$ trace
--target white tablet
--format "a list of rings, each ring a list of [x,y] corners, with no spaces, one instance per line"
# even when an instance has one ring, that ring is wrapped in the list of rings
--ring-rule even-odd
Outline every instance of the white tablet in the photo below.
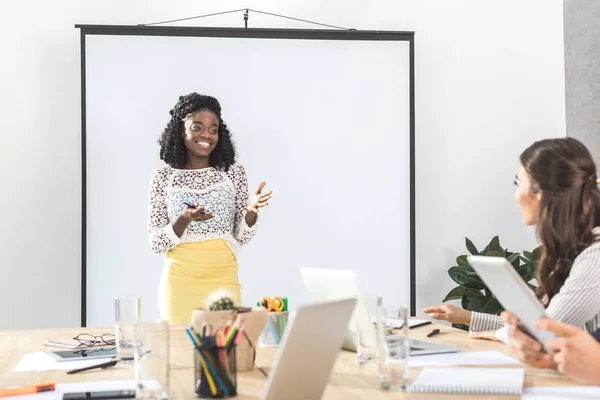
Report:
[[[520,321],[519,327],[526,333],[540,342],[545,350],[545,341],[555,336],[552,332],[535,329],[535,322],[540,318],[546,316],[544,307],[511,264],[504,257],[478,256],[467,257],[469,263],[492,292],[497,299],[506,310],[516,316]]]

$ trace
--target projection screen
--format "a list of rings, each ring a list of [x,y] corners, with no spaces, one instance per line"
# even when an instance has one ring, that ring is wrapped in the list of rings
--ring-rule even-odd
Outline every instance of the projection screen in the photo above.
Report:
[[[82,96],[82,326],[108,326],[114,323],[113,296],[136,295],[142,296],[142,318],[152,320],[158,316],[158,282],[165,259],[151,252],[148,239],[148,194],[152,171],[160,165],[158,139],[170,117],[169,112],[180,95],[195,92],[212,95],[221,102],[224,121],[232,132],[239,158],[247,173],[251,191],[263,180],[274,193],[269,206],[260,212],[256,236],[239,252],[240,278],[243,305],[252,306],[263,296],[288,296],[291,309],[308,301],[299,271],[301,267],[352,269],[358,273],[365,294],[383,294],[385,303],[415,307],[414,134],[414,33],[400,32],[111,26],[85,26],[81,28]]]

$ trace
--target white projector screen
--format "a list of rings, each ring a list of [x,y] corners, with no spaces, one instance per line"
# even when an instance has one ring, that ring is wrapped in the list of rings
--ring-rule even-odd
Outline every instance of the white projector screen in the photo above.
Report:
[[[414,127],[412,33],[348,31],[78,26],[82,29],[83,195],[82,326],[106,326],[114,324],[113,297],[121,295],[142,296],[142,318],[152,320],[158,316],[158,285],[164,259],[150,251],[147,228],[149,183],[152,171],[160,165],[158,139],[179,96],[192,92],[212,95],[221,102],[224,121],[232,132],[239,158],[247,171],[251,192],[263,179],[274,192],[270,205],[261,211],[255,238],[239,252],[240,278],[243,305],[253,305],[263,296],[288,296],[291,309],[308,300],[299,271],[301,267],[352,269],[358,273],[365,293],[382,293],[385,303],[410,305],[414,313]]]

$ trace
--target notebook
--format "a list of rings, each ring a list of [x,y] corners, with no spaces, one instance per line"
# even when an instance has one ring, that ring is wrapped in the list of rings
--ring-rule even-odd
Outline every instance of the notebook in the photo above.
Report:
[[[523,392],[524,376],[524,369],[520,368],[424,368],[415,379],[412,384],[407,386],[407,391],[412,392],[462,393],[484,394],[521,395]]]

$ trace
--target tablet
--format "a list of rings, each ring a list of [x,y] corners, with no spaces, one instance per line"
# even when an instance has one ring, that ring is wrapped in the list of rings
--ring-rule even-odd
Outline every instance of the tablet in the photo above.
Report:
[[[506,311],[510,312],[520,320],[519,327],[526,333],[541,343],[545,352],[545,342],[549,339],[555,336],[552,332],[535,329],[535,323],[538,319],[546,316],[544,307],[511,264],[504,257],[478,256],[468,256],[467,258],[469,263],[488,287]]]
[[[66,351],[48,352],[47,354],[51,356],[55,361],[70,361],[81,360],[94,359],[111,358],[116,356],[116,347],[100,347],[98,348]]]

